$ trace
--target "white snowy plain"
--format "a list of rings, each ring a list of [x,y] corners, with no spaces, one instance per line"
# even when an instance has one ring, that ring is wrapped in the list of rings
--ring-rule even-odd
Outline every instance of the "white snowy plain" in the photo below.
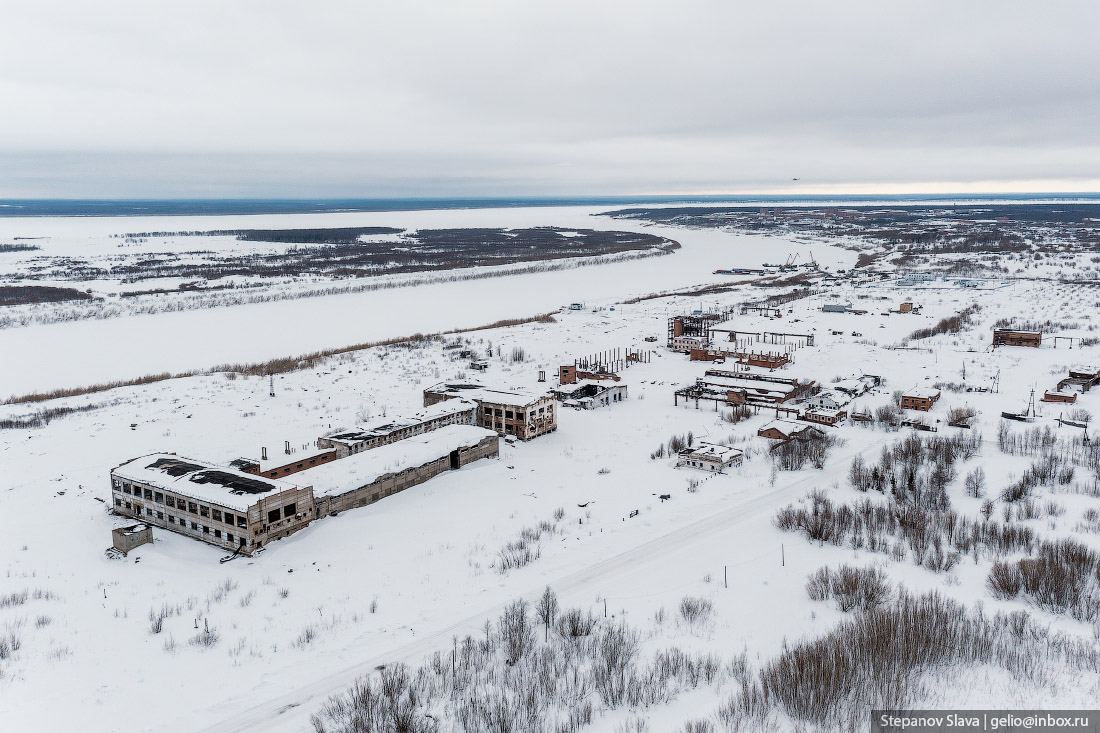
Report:
[[[792,641],[823,634],[845,616],[830,604],[810,602],[804,590],[807,575],[827,563],[881,564],[892,581],[998,610],[1027,609],[1021,601],[996,601],[983,587],[989,564],[964,561],[946,575],[852,549],[816,546],[772,526],[774,511],[819,487],[840,501],[864,497],[847,486],[846,472],[854,454],[873,459],[883,446],[905,435],[844,425],[831,431],[844,441],[822,469],[772,473],[768,445],[755,431],[774,416],[766,411],[736,425],[725,424],[712,406],[673,405],[672,392],[707,368],[663,348],[667,315],[699,307],[698,299],[666,298],[613,310],[561,312],[556,321],[465,334],[475,349],[497,349],[480,381],[509,388],[542,389],[536,375],[597,351],[634,345],[654,349],[652,361],[626,369],[627,402],[589,412],[562,411],[557,432],[526,443],[503,443],[500,459],[480,461],[372,505],[322,520],[254,557],[218,564],[222,551],[166,531],[122,561],[105,557],[112,527],[124,521],[107,513],[109,469],[140,454],[163,450],[215,461],[260,453],[259,436],[278,436],[300,448],[333,427],[418,410],[423,387],[466,372],[437,342],[412,348],[382,347],[336,356],[316,368],[280,375],[270,398],[267,379],[221,374],[190,377],[56,401],[46,406],[101,405],[37,429],[0,430],[0,545],[5,566],[0,595],[30,590],[26,604],[0,609],[0,629],[20,636],[20,650],[0,664],[0,720],[8,730],[301,731],[322,700],[382,663],[417,662],[498,615],[506,601],[554,587],[562,604],[624,619],[643,631],[646,651],[672,646],[764,661]],[[608,306],[629,295],[713,281],[712,269],[778,258],[802,244],[710,231],[657,229],[685,246],[674,255],[609,266],[350,296],[9,330],[0,333],[0,392],[8,394],[282,355],[420,331],[433,331],[551,310],[571,301]],[[1029,459],[1000,456],[995,440],[1000,410],[1021,410],[1033,385],[1040,392],[1074,363],[1100,362],[1100,349],[988,349],[990,323],[1002,316],[1065,318],[1096,325],[1081,314],[1082,289],[1053,283],[1023,283],[1000,291],[920,291],[921,314],[881,314],[910,295],[891,286],[843,289],[785,305],[782,321],[739,316],[744,327],[816,332],[817,346],[798,349],[783,374],[825,381],[866,372],[883,376],[889,384],[855,403],[867,411],[890,401],[890,391],[945,380],[987,384],[1000,373],[999,393],[944,393],[929,419],[943,421],[949,407],[967,404],[978,409],[984,447],[948,489],[956,510],[976,516],[981,501],[964,496],[961,476],[974,465],[984,466],[992,488],[1023,472]],[[1024,687],[995,670],[978,669],[942,693],[943,707],[1088,707],[1100,696],[1100,681],[1082,677],[1043,687]],[[700,440],[730,440],[747,452],[743,467],[712,476],[673,467],[673,460],[648,457],[660,443],[689,430]],[[593,226],[589,210],[418,213],[417,226]],[[534,564],[502,575],[492,568],[499,548],[561,507],[565,513]],[[716,709],[724,692],[703,687],[646,712],[652,731],[671,731]],[[933,337],[915,351],[884,348],[977,300],[982,324],[957,335]],[[1046,536],[1069,536],[1084,511],[1100,502],[1085,495],[1058,494],[1066,513],[1027,522]],[[702,628],[652,620],[659,609],[674,609],[684,595],[704,596],[715,603],[715,617]],[[409,225],[406,213],[326,216],[325,221]],[[1028,608],[1053,628],[1090,638],[1090,626]],[[869,315],[822,313],[821,304],[835,299],[862,302]],[[707,297],[705,305],[730,305],[762,296],[760,288]],[[593,733],[612,733],[629,715],[621,709],[595,719]],[[213,648],[192,647],[187,640],[208,624],[221,636]],[[850,264],[855,254],[813,245],[818,260]],[[151,634],[149,615],[167,605],[181,610]],[[8,405],[0,417],[27,415],[40,406]],[[1082,396],[1076,406],[1097,410],[1100,391]],[[526,351],[521,363],[508,359],[514,346]],[[77,237],[85,222],[63,221]],[[1098,548],[1096,534],[1076,537]],[[316,637],[299,643],[307,626]]]

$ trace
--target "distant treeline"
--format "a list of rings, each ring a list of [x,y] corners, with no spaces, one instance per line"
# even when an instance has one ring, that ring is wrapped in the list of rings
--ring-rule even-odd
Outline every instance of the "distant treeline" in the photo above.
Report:
[[[245,241],[298,244],[282,252],[235,254],[203,262],[182,262],[167,252],[111,266],[110,275],[132,282],[153,278],[180,278],[214,280],[230,276],[285,277],[314,274],[342,277],[367,277],[375,275],[426,272],[616,254],[648,250],[668,252],[679,248],[679,243],[651,234],[616,231],[560,229],[551,227],[521,229],[475,228],[424,230],[406,233],[398,241],[362,242],[359,236],[401,233],[405,230],[382,227],[291,230],[223,230],[218,234],[232,234]],[[66,275],[83,279],[106,277],[108,273],[73,262]],[[130,233],[125,237],[167,236],[163,233]]]
[[[352,244],[358,242],[359,237],[402,233],[404,229],[388,227],[347,227],[342,228],[288,229],[240,229],[230,230],[135,232],[112,235],[116,238],[138,239],[178,237],[235,236],[238,240],[257,242],[299,244]]]
[[[10,244],[0,243],[0,253],[11,252],[19,252],[40,250],[41,249],[38,245],[18,244]]]
[[[93,296],[75,289],[70,288],[46,286],[10,286],[0,285],[0,306],[7,306],[40,303],[47,303],[80,300],[92,300]]]

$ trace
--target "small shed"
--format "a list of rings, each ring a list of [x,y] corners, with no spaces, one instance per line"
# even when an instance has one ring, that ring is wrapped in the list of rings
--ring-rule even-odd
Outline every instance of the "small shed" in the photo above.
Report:
[[[124,554],[144,544],[153,542],[152,527],[146,524],[140,523],[132,525],[113,529],[112,533],[113,547]]]

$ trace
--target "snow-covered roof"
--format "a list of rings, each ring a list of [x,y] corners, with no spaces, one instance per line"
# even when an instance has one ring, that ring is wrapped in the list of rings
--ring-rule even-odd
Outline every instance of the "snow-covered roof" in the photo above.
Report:
[[[783,383],[757,380],[746,378],[707,376],[699,380],[708,385],[736,388],[759,392],[770,392],[788,395],[796,389],[795,385]]]
[[[905,391],[903,396],[916,398],[933,399],[938,398],[940,394],[940,390],[932,388],[922,387],[915,387]]]
[[[784,418],[780,418],[771,421],[760,428],[761,432],[774,428],[783,434],[788,436],[799,433],[813,427],[806,423]]]
[[[373,438],[386,436],[396,431],[422,423],[467,411],[476,408],[476,404],[470,400],[459,398],[446,400],[424,408],[408,417],[396,417],[367,427],[343,428],[332,431],[323,437],[329,440],[350,444],[359,443]]]
[[[286,454],[285,449],[285,441],[269,441],[261,443],[262,447],[267,447],[268,458],[257,461],[261,473],[314,457],[334,449],[328,448],[318,448],[312,445],[306,448],[294,448],[295,443],[291,440],[291,454]]]
[[[448,455],[456,449],[473,446],[487,437],[498,437],[494,431],[469,425],[452,425],[411,437],[319,466],[307,469],[294,475],[302,482],[313,486],[315,496],[338,495],[368,485],[382,476],[409,468],[415,468]]]
[[[244,512],[262,496],[300,488],[305,485],[283,479],[272,479],[244,473],[231,468],[218,466],[168,453],[157,453],[130,460],[113,470],[113,476],[155,486],[174,493],[239,511]]]
[[[839,417],[843,411],[838,409],[820,408],[814,408],[806,412],[807,414],[811,414],[832,417]]]
[[[726,461],[743,453],[741,449],[723,445],[704,442],[700,442],[697,446],[680,452],[680,455],[706,459]]]
[[[517,390],[505,390],[492,388],[476,383],[448,383],[444,382],[428,388],[426,392],[449,394],[458,397],[476,401],[510,405],[527,406],[547,397],[547,395]]]

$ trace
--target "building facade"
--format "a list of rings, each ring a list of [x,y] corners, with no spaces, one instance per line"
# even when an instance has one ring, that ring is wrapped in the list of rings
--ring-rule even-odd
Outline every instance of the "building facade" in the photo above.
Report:
[[[499,390],[472,383],[442,383],[423,390],[425,408],[447,400],[464,399],[477,403],[476,426],[496,431],[500,436],[515,436],[523,441],[557,430],[557,418],[554,397],[549,394],[537,395],[523,392]]]
[[[464,399],[457,399],[431,405],[407,418],[398,418],[367,427],[336,431],[318,439],[318,445],[335,451],[337,457],[342,458],[429,432],[451,425],[475,425],[477,417],[477,403]]]
[[[927,411],[931,410],[936,401],[940,398],[941,394],[940,390],[929,388],[915,388],[905,392],[901,399],[901,407],[904,409],[909,409],[921,411]]]
[[[112,501],[114,512],[242,554],[251,555],[267,543],[290,535],[306,526],[315,517],[312,488],[283,480],[261,478],[230,468],[220,467],[170,454],[160,453],[133,459],[111,471]]]
[[[729,446],[704,442],[700,442],[697,446],[680,451],[677,455],[676,467],[687,467],[712,472],[721,472],[728,468],[741,465],[743,458],[743,451]]]
[[[1042,342],[1042,333],[1030,331],[1019,331],[1003,329],[995,329],[993,333],[993,346],[1007,346],[1040,347]]]

